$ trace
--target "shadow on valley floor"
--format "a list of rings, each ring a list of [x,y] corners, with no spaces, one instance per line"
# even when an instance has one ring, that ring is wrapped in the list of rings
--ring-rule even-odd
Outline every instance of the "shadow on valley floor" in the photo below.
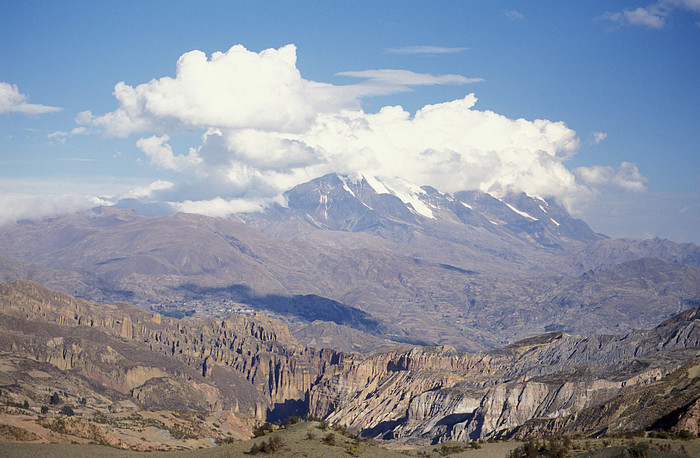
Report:
[[[224,298],[250,306],[254,310],[265,310],[286,316],[292,316],[310,322],[321,320],[351,327],[372,334],[384,334],[387,330],[383,324],[368,313],[358,309],[324,297],[313,294],[288,296],[273,294],[259,295],[246,285],[235,284],[225,287],[210,288],[191,284],[186,284],[179,287],[192,299],[205,299],[209,297]]]

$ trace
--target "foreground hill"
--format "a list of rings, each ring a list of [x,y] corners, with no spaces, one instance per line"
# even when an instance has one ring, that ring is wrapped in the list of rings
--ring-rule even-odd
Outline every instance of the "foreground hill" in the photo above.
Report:
[[[450,347],[413,347],[366,355],[302,348],[283,325],[260,315],[248,317],[238,315],[196,321],[167,318],[124,304],[96,304],[25,281],[0,284],[0,389],[7,434],[30,442],[57,425],[64,405],[79,415],[81,437],[123,447],[142,448],[197,447],[206,438],[225,439],[245,436],[255,422],[281,420],[294,415],[322,417],[363,436],[390,439],[409,439],[430,443],[529,434],[567,433],[584,434],[645,429],[684,429],[697,418],[700,341],[700,308],[690,309],[651,330],[617,335],[576,336],[558,332],[527,339],[503,348],[479,353],[463,354]],[[47,407],[46,419],[40,419],[41,405]],[[51,403],[53,394],[59,395],[60,403]],[[603,416],[590,414],[598,409],[607,413]]]

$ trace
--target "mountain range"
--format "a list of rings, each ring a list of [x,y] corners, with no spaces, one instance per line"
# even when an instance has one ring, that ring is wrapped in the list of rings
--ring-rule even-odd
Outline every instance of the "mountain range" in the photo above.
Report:
[[[640,240],[614,239],[598,233],[555,202],[524,194],[498,197],[473,190],[449,194],[398,179],[330,174],[288,190],[282,204],[224,219],[183,213],[146,216],[128,208],[107,207],[0,227],[0,327],[0,424],[0,436],[48,438],[65,429],[60,412],[48,407],[56,392],[79,414],[76,437],[117,446],[147,450],[182,447],[182,436],[225,440],[248,437],[256,424],[309,414],[367,437],[425,443],[561,434],[590,436],[657,429],[700,434],[700,246],[658,239]]]
[[[700,303],[700,247],[657,239],[641,241],[608,238],[595,232],[556,203],[523,194],[500,198],[476,191],[444,194],[433,188],[416,186],[399,179],[329,174],[285,192],[285,206],[277,204],[260,213],[237,214],[227,220],[183,213],[148,217],[128,209],[105,207],[38,221],[24,221],[0,228],[0,280],[29,279],[80,297],[100,302],[125,301],[166,315],[201,317],[262,311],[285,322],[302,343],[323,342],[337,349],[359,351],[390,347],[395,344],[450,345],[460,350],[482,350],[511,343],[526,337],[549,331],[616,333],[651,327],[660,321]]]

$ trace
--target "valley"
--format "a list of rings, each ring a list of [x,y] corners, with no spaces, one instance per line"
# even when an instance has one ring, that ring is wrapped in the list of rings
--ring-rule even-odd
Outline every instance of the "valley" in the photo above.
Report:
[[[260,424],[307,417],[321,419],[360,437],[414,446],[551,436],[594,437],[659,431],[697,436],[700,389],[700,251],[697,246],[656,239],[641,241],[607,238],[553,203],[523,194],[502,200],[479,192],[447,194],[394,181],[331,174],[294,188],[286,194],[287,205],[225,219],[182,213],[146,217],[132,210],[110,207],[0,227],[0,399],[5,439],[34,442],[75,440],[134,450],[187,450],[248,439]],[[63,404],[50,403],[55,392]]]

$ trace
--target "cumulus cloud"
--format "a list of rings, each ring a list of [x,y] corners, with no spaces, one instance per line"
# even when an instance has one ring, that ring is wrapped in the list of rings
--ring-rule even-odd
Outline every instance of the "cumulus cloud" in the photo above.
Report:
[[[646,188],[645,184],[648,180],[639,171],[635,163],[628,162],[622,162],[619,167],[600,166],[584,167],[574,168],[574,172],[585,184],[595,186],[611,186],[624,189],[630,191],[644,191]]]
[[[146,154],[150,159],[152,163],[160,167],[176,171],[183,171],[190,170],[201,162],[201,158],[198,157],[196,150],[190,149],[188,156],[174,154],[171,147],[167,142],[170,138],[166,135],[160,136],[154,136],[146,138],[142,138],[137,141],[136,146]]]
[[[0,82],[0,114],[14,112],[26,114],[35,115],[61,111],[61,108],[37,104],[32,104],[27,102],[27,96],[19,92],[18,88],[16,85],[5,82]]]
[[[471,94],[462,99],[440,104],[426,106],[413,115],[399,107],[385,107],[374,115],[357,111],[322,116],[319,123],[306,133],[294,137],[315,150],[324,152],[326,160],[324,166],[327,170],[348,173],[360,171],[381,176],[400,176],[416,183],[433,185],[444,191],[452,192],[464,189],[478,189],[499,194],[526,190],[531,193],[546,195],[561,195],[577,191],[573,177],[561,163],[577,152],[579,142],[574,132],[562,123],[543,120],[527,121],[523,119],[513,120],[493,112],[475,110],[476,97]]]
[[[700,0],[660,0],[647,6],[642,6],[632,9],[626,9],[620,12],[606,13],[603,18],[623,25],[636,26],[643,26],[656,29],[660,29],[666,26],[668,18],[674,10],[678,9],[690,11],[696,13],[700,13]]]
[[[288,132],[304,130],[313,121],[317,113],[340,108],[354,101],[330,96],[327,90],[330,86],[303,79],[296,67],[296,47],[290,44],[279,49],[268,49],[258,53],[249,51],[239,44],[224,52],[215,52],[209,59],[202,51],[192,51],[184,54],[178,59],[175,78],[164,77],[133,87],[121,82],[115,86],[114,94],[120,106],[116,111],[100,116],[85,111],[80,122],[101,128],[109,135],[122,136],[149,130],[164,131],[185,127],[206,128],[213,126],[232,129],[241,128]]]
[[[292,45],[255,53],[239,45],[224,53],[215,53],[209,58],[197,50],[184,54],[178,61],[175,77],[164,77],[132,87],[120,82],[115,89],[118,109],[100,116],[85,111],[77,119],[80,126],[114,136],[141,134],[135,144],[155,166],[181,175],[181,180],[162,181],[127,197],[154,203],[167,203],[169,208],[218,216],[240,211],[254,211],[281,200],[281,194],[291,187],[330,172],[405,178],[418,185],[431,185],[445,192],[478,189],[501,196],[514,191],[553,197],[571,208],[575,201],[592,195],[594,187],[615,185],[630,189],[643,189],[645,180],[633,164],[624,163],[618,168],[579,168],[575,175],[563,164],[577,153],[581,143],[574,131],[558,121],[514,119],[476,107],[477,99],[473,93],[456,100],[426,106],[412,114],[399,106],[387,106],[372,114],[361,110],[361,98],[404,91],[417,86],[448,84],[467,84],[482,80],[461,75],[435,75],[392,69],[341,72],[337,74],[363,80],[356,84],[334,85],[304,80],[296,66],[296,48]],[[198,143],[184,151],[176,151],[170,143],[170,137],[185,130],[202,134]],[[592,138],[600,142],[606,135],[597,131]]]

